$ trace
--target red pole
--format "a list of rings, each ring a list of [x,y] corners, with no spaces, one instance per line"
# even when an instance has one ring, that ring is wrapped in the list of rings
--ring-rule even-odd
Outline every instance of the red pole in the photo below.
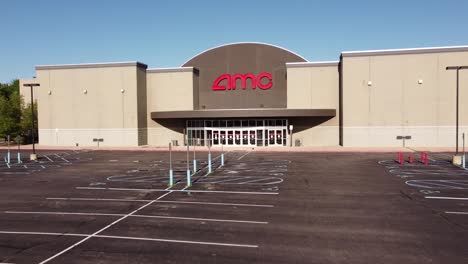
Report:
[[[428,153],[425,153],[425,165],[428,165],[429,162],[428,159],[429,161],[428,157]]]
[[[409,155],[409,160],[408,161],[409,163],[413,163],[413,156],[411,155]]]

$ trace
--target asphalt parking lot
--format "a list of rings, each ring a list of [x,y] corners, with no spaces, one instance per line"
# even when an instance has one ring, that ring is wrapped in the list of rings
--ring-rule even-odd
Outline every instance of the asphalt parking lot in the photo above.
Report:
[[[431,154],[429,165],[417,163],[400,165],[395,162],[396,154],[361,153],[270,153],[230,151],[225,154],[225,164],[221,167],[219,152],[212,153],[214,161],[212,174],[207,173],[206,151],[197,153],[199,170],[191,173],[191,186],[187,188],[186,171],[186,152],[173,152],[174,186],[168,187],[169,154],[165,152],[72,151],[71,150],[41,152],[39,162],[10,163],[0,162],[0,263],[468,263],[468,183],[468,171],[449,165],[447,154]]]

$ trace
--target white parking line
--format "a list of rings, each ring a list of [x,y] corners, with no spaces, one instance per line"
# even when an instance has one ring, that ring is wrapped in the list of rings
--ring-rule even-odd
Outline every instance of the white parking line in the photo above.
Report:
[[[248,152],[237,159],[238,160],[240,160],[244,157],[250,153],[252,152],[250,151]]]
[[[0,231],[0,234],[28,235],[37,235],[60,236],[66,236],[85,237],[87,238],[91,236],[98,238],[120,239],[131,240],[149,241],[158,242],[181,243],[190,244],[207,245],[218,246],[237,247],[254,248],[258,248],[258,245],[240,244],[224,243],[210,242],[198,241],[182,240],[160,239],[156,238],[134,237],[121,236],[99,235],[80,234],[72,233],[63,233],[41,232],[26,232],[4,231]]]
[[[464,187],[467,187],[468,185],[468,183],[464,183],[455,181],[446,180],[442,180],[442,182],[444,182],[452,184],[456,184],[460,185]]]
[[[227,178],[229,179],[225,179],[216,181],[213,181],[208,183],[215,184],[229,182],[238,180],[242,180],[246,178],[246,177],[243,176],[239,177],[233,176],[224,176],[222,177]],[[217,178],[216,176],[209,178],[212,180],[213,178]],[[247,178],[251,178],[249,177],[247,177]]]
[[[165,203],[188,204],[211,205],[228,206],[251,207],[265,207],[269,208],[274,207],[274,205],[252,204],[227,203],[207,202],[182,201],[181,201],[160,200],[155,203]],[[149,202],[152,200],[142,200],[122,199],[100,198],[45,198],[48,200],[55,200],[78,201],[105,201],[126,202]]]
[[[261,195],[277,195],[280,193],[276,192],[254,192],[232,191],[221,191],[199,190],[171,190],[171,192],[179,192],[200,193],[219,193],[240,194]],[[122,191],[133,191],[154,192],[164,192],[169,190],[161,189],[148,189],[126,188],[112,188],[92,187],[76,187],[76,189],[93,190],[101,190]]]
[[[46,155],[43,156],[45,157],[51,162],[55,162],[51,159]]]
[[[156,201],[172,193],[172,191],[170,191],[147,203],[128,214],[114,221],[108,225],[91,234],[79,241],[63,250],[39,263],[41,264],[46,263],[55,258],[70,250],[84,242],[104,231],[114,225],[134,214],[155,202]]]
[[[251,180],[239,183],[239,184],[243,184],[255,182],[261,181],[269,179],[274,179],[274,177],[266,177],[268,178],[263,178],[259,179]]]
[[[182,217],[168,216],[146,215],[142,215],[135,214],[128,216],[130,217],[153,218],[165,219],[186,220],[198,221],[217,222],[241,223],[256,224],[268,224],[268,222],[258,221],[239,220],[225,219],[198,218],[190,217]],[[6,211],[3,213],[10,214],[34,214],[57,215],[73,215],[96,216],[110,216],[119,217],[126,216],[126,214],[102,213],[87,213],[83,212],[79,213],[75,212],[57,212],[35,211]]]
[[[468,215],[468,212],[458,212],[448,211],[444,213],[451,214],[457,214],[464,215]]]
[[[437,199],[452,200],[468,200],[468,198],[458,197],[445,197],[429,196],[425,196],[426,199]]]

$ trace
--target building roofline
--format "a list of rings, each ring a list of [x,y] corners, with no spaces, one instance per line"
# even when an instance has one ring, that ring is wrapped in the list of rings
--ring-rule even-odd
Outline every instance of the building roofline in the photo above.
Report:
[[[296,62],[286,63],[286,68],[294,68],[313,67],[324,67],[331,66],[336,67],[339,65],[339,61],[320,61],[318,62]]]
[[[136,66],[145,69],[147,69],[147,65],[137,61],[129,61],[127,62],[117,62],[95,63],[89,63],[77,64],[45,65],[38,65],[34,68],[37,70],[43,70],[64,69],[88,68],[116,67],[121,67]]]
[[[468,51],[468,46],[447,46],[445,47],[432,47],[414,48],[398,49],[376,50],[354,51],[345,51],[341,53],[341,57],[347,57],[370,56],[394,55],[415,54],[432,53],[453,52]]]
[[[176,67],[172,68],[157,68],[147,69],[146,73],[162,73],[179,72],[196,72],[197,70],[196,68],[192,67]]]
[[[215,49],[227,46],[241,44],[257,44],[264,45],[268,46],[273,47],[284,50],[293,54],[299,57],[305,61],[307,62],[308,60],[304,57],[295,52],[292,51],[283,47],[267,43],[259,42],[232,42],[234,43],[229,43],[220,45],[210,48],[207,49],[193,56],[182,64],[182,66],[186,64],[193,59],[204,53],[208,52]]]

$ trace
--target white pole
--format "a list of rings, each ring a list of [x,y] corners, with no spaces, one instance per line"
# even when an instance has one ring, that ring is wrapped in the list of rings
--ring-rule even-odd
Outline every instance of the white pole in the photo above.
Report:
[[[209,149],[208,156],[208,173],[211,173],[212,172],[212,168],[211,153],[211,139],[209,139],[208,146],[208,151]]]
[[[462,167],[465,168],[466,168],[466,162],[465,164],[466,160],[465,147],[465,133],[462,134],[463,144],[463,150],[462,163]]]
[[[7,159],[7,163],[10,164],[11,155],[10,150],[10,135],[8,135],[7,138],[8,142],[8,146]]]
[[[196,173],[197,169],[196,153],[196,148],[195,150],[196,142],[194,138],[192,138],[193,152],[193,172]]]
[[[224,166],[224,156],[223,147],[223,143],[222,141],[221,148],[222,146],[221,151],[221,166]]]
[[[187,162],[186,160],[187,164],[187,187],[191,186],[191,181],[190,177],[191,173],[190,171],[189,154],[189,144],[188,135],[187,138]]]
[[[172,187],[173,185],[173,175],[172,158],[172,145],[173,144],[169,143],[169,156],[170,162],[169,179],[169,187]]]
[[[17,159],[17,163],[21,163],[21,157],[20,148],[21,142],[21,138],[18,134],[17,138],[18,150]]]

